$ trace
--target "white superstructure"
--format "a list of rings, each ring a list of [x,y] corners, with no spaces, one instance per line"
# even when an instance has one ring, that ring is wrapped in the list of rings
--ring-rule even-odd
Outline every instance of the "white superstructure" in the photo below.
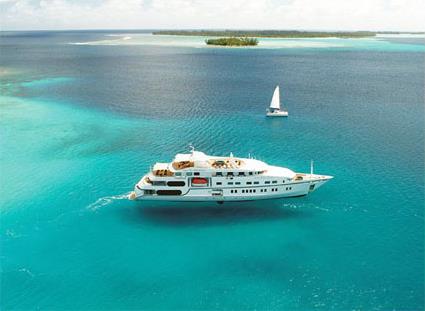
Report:
[[[270,106],[266,111],[266,115],[269,116],[274,116],[287,117],[288,115],[288,111],[285,111],[283,108],[281,111],[280,104],[281,106],[280,99],[280,93],[279,86],[276,86],[275,90],[274,91],[270,105]]]
[[[198,151],[193,150],[188,154],[177,154],[171,163],[156,163],[151,171],[138,182],[130,196],[131,199],[144,200],[189,201],[216,201],[220,203],[226,201],[241,201],[304,196],[326,183],[332,176],[312,174],[296,173],[287,168],[269,165],[259,160],[248,158],[238,158],[231,155],[227,157],[210,156]]]

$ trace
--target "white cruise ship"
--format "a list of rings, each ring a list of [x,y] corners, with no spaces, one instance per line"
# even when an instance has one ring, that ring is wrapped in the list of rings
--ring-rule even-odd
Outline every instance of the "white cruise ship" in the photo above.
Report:
[[[226,201],[243,201],[303,196],[317,189],[333,177],[331,176],[313,174],[313,167],[310,173],[296,173],[287,168],[269,165],[256,159],[234,157],[231,153],[229,157],[210,156],[193,149],[190,154],[177,154],[171,163],[156,163],[151,171],[143,177],[136,185],[134,190],[128,198],[135,200],[195,201],[215,201],[219,203]]]

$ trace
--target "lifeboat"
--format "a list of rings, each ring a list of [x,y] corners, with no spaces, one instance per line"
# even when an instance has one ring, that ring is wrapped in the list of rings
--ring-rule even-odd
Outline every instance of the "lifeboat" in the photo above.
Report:
[[[194,177],[196,178],[192,178],[192,185],[197,186],[203,186],[208,184],[208,179],[206,178]]]

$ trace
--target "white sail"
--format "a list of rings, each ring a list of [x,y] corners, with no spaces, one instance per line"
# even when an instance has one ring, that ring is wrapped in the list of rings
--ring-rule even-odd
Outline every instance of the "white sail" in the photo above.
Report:
[[[280,97],[279,86],[277,86],[274,91],[270,106],[270,108],[275,109],[280,109]]]

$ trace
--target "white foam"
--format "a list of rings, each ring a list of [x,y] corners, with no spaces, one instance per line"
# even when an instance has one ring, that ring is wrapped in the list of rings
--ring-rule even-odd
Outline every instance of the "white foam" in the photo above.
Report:
[[[86,208],[90,210],[95,211],[114,202],[114,201],[119,200],[128,199],[129,196],[131,192],[129,192],[127,193],[118,195],[110,196],[103,197],[98,199],[94,202],[88,205]]]
[[[111,37],[120,37],[115,39],[99,40],[95,41],[77,42],[70,42],[67,44],[78,45],[120,45],[120,42],[123,41],[127,41],[132,39],[132,37],[131,36],[123,35],[110,34],[104,36]]]
[[[21,268],[17,271],[25,273],[31,277],[34,277],[34,275],[29,269],[25,268]]]

